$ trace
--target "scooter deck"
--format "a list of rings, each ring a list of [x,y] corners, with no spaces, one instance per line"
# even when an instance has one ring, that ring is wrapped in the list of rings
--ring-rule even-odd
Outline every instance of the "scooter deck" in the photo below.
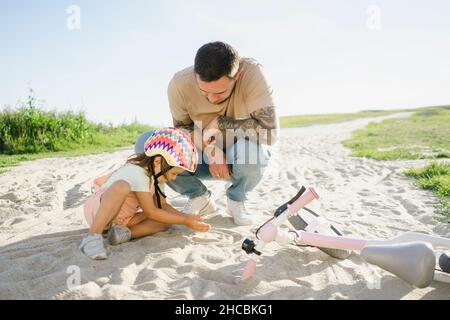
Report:
[[[305,207],[301,211],[298,215],[293,216],[288,219],[289,223],[297,230],[305,230],[308,225],[308,221],[312,221],[309,219],[317,218],[321,216],[313,211]],[[335,258],[343,260],[348,258],[351,254],[351,250],[335,249],[316,247],[325,253]],[[334,226],[330,224],[330,227],[323,232],[320,232],[328,235],[332,235],[343,236],[342,232]],[[298,246],[304,246],[303,244]]]
[[[312,217],[318,218],[319,214],[316,213],[309,209],[305,207],[301,210],[301,214],[290,217],[288,220],[293,227],[297,230],[303,230],[307,227],[308,223],[300,216],[304,216],[305,211],[312,215]],[[338,259],[344,259],[348,258],[351,254],[351,250],[334,249],[317,247],[322,251],[331,256]],[[303,185],[296,195],[291,199],[276,209],[274,213],[274,217],[278,216],[287,210],[290,205],[300,198],[302,194],[307,190]],[[326,232],[325,234],[342,236],[343,234],[337,228],[330,224],[330,228]],[[298,246],[303,246],[302,244]]]

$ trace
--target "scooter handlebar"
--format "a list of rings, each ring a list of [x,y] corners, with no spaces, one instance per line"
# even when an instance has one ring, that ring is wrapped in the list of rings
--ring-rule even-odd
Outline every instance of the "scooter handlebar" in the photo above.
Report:
[[[290,213],[295,213],[297,212],[313,200],[316,199],[318,200],[320,197],[316,191],[313,187],[309,187],[307,191],[300,196],[297,200],[290,205],[288,205],[288,209]]]

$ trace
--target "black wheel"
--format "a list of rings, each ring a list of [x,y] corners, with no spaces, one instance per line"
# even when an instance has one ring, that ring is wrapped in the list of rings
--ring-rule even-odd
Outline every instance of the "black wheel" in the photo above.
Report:
[[[439,265],[443,272],[450,273],[450,257],[446,254],[444,253],[440,255],[439,261]]]

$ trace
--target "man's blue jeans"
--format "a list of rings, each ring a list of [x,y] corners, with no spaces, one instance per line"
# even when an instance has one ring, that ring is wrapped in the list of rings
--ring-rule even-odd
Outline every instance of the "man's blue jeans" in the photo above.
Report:
[[[232,176],[231,185],[226,192],[228,198],[235,201],[244,201],[248,193],[255,188],[262,178],[270,158],[270,153],[264,145],[259,145],[251,141],[244,139],[240,139],[235,144],[230,146],[226,151],[227,162],[231,168]],[[206,179],[212,179],[207,162],[200,151],[198,156],[202,156],[202,163],[199,164],[195,173],[191,173],[186,171],[178,175],[175,181],[166,183],[175,191],[192,199],[202,195],[208,190],[201,180]],[[147,132],[138,137],[135,147],[135,152],[140,153],[144,152],[144,143],[152,132]]]

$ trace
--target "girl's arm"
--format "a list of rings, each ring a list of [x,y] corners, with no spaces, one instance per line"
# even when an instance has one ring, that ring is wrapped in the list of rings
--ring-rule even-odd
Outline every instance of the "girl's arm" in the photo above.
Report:
[[[167,202],[165,198],[163,197],[161,197],[160,202],[161,200],[161,205],[162,209],[168,212],[174,213],[177,214],[183,214],[183,213],[173,207],[169,204]],[[153,195],[154,203],[157,203],[156,196],[157,198],[156,194]]]
[[[157,208],[154,203],[153,198],[149,192],[136,192],[136,196],[138,200],[140,206],[147,217],[153,220],[169,224],[180,224],[185,225],[190,228],[196,231],[209,231],[210,225],[203,223],[201,217],[198,215],[183,214],[179,212],[170,212],[163,209]]]

